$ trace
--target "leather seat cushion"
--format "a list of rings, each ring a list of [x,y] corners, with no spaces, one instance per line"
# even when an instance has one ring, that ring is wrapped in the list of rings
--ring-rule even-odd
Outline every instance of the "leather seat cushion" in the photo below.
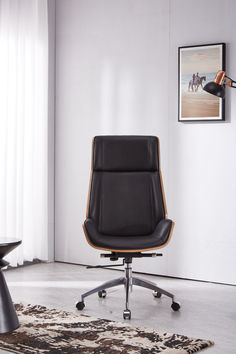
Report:
[[[162,219],[155,228],[154,232],[147,237],[147,235],[141,236],[128,236],[124,237],[122,236],[118,236],[104,235],[98,231],[95,223],[92,219],[88,218],[84,224],[86,232],[90,242],[94,247],[103,248],[110,250],[143,250],[151,248],[157,248],[165,244],[168,240],[171,231],[172,221],[168,219]]]

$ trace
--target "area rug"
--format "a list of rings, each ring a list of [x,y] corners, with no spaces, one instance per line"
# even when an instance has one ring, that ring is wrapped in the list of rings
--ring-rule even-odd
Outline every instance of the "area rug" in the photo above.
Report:
[[[89,353],[100,354],[104,353],[109,354],[131,354],[138,353],[143,354],[152,353],[179,354],[194,353],[210,346],[214,343],[210,341],[190,338],[182,335],[165,333],[146,328],[134,327],[129,324],[91,317],[85,315],[60,311],[37,305],[29,305],[15,304],[21,326],[16,331],[6,334],[0,334],[0,348],[15,353],[24,353],[31,354],[35,353],[62,354],[75,354],[80,353],[87,354]]]

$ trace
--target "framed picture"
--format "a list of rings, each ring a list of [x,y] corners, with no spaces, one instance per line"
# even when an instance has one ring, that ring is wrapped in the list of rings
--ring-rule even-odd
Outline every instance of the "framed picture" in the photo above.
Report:
[[[178,120],[182,122],[207,121],[221,121],[225,119],[225,99],[220,98],[204,91],[203,88],[209,81],[213,81],[218,70],[222,70],[225,71],[225,43],[216,43],[218,44],[178,47],[178,54],[179,65],[178,76]]]

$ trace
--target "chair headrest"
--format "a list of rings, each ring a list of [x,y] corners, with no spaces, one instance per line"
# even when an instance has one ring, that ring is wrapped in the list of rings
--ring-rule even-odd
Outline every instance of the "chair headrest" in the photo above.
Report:
[[[94,138],[93,153],[93,170],[96,171],[157,171],[159,167],[159,153],[158,151],[159,147],[158,138],[153,136],[97,136]]]

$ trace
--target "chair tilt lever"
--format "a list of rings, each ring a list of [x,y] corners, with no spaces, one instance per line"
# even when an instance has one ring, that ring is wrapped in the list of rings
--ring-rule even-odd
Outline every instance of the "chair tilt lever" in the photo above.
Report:
[[[111,252],[113,253],[100,254],[100,257],[103,258],[110,258],[111,261],[117,261],[119,257],[120,258],[125,258],[123,259],[134,258],[151,257],[162,256],[162,253],[146,253],[136,252],[138,253],[132,252]]]
[[[116,261],[120,258],[123,258],[123,262],[121,264],[117,264],[111,265],[113,264],[102,265],[91,266],[89,265],[85,267],[88,269],[100,268],[104,268],[115,267],[124,266],[125,264],[132,263],[132,258],[151,257],[162,256],[162,254],[160,253],[149,253],[145,254],[140,252],[134,253],[119,253],[113,252],[111,253],[101,254],[100,257],[103,258],[110,258],[111,261]]]
[[[125,259],[122,260],[124,261],[120,264],[113,264],[115,265],[111,264],[103,265],[89,266],[85,267],[88,269],[97,268],[102,268],[113,267],[124,266],[125,262]]]

